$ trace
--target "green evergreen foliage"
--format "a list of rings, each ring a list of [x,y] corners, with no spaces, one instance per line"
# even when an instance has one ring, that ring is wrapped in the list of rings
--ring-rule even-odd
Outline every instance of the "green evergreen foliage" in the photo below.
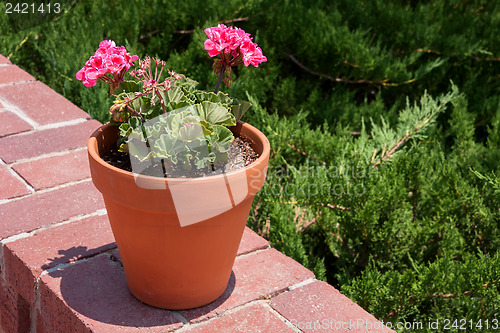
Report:
[[[248,224],[276,248],[314,271],[317,277],[328,281],[381,320],[397,323],[439,319],[496,320],[500,309],[500,166],[500,2],[483,0],[421,1],[370,0],[226,1],[139,1],[80,1],[75,2],[65,15],[34,28],[13,33],[5,14],[0,12],[0,52],[103,122],[107,119],[111,102],[105,84],[87,90],[74,76],[102,39],[113,39],[133,54],[157,56],[166,60],[168,68],[190,76],[206,89],[215,86],[217,78],[212,72],[211,60],[203,49],[204,29],[219,23],[234,24],[251,33],[269,60],[258,68],[237,68],[233,86],[222,91],[254,105],[243,118],[267,134],[272,150],[267,183],[256,198]],[[466,331],[495,331],[482,325]],[[464,331],[450,326],[450,331]]]
[[[487,257],[481,254],[468,255],[458,262],[450,257],[443,257],[429,264],[417,264],[408,256],[414,268],[403,272],[389,271],[382,273],[372,265],[357,278],[344,290],[357,296],[358,303],[379,318],[385,321],[389,321],[396,316],[400,322],[423,322],[427,329],[429,320],[441,319],[441,326],[444,318],[473,319],[473,329],[470,329],[470,323],[466,323],[467,331],[488,331],[485,326],[478,330],[476,326],[480,318],[496,318],[498,306],[500,301],[494,285],[500,273],[500,258],[498,254],[492,257]],[[493,332],[495,325],[490,325]]]

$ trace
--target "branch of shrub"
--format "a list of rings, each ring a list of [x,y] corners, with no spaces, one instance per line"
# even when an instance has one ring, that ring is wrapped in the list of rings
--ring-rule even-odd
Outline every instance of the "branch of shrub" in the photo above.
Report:
[[[149,37],[151,37],[159,33],[163,32],[163,29],[157,29],[142,35],[138,38],[139,41]],[[245,21],[249,20],[251,18],[248,16],[246,17],[238,18],[226,20],[222,22],[222,24],[226,24]],[[173,34],[193,34],[195,30],[193,29],[189,29],[191,30],[176,30],[170,32]],[[253,15],[251,16],[254,17],[263,14],[263,13],[264,12]]]
[[[434,294],[427,297],[428,298],[455,298],[461,296],[466,296],[474,294],[477,291],[473,290],[469,290],[459,294]],[[500,280],[494,280],[494,281],[486,283],[481,286],[483,288],[487,288],[498,282]]]
[[[324,165],[327,165],[327,163],[315,157],[310,155],[298,148],[293,144],[291,143],[286,144],[297,152],[304,156],[312,159]],[[277,136],[278,136],[278,133],[276,132],[272,133]],[[281,149],[281,147],[280,145],[276,153]]]
[[[413,78],[403,82],[398,83],[392,82],[388,82],[388,78],[381,81],[374,81],[362,79],[363,80],[353,80],[336,77],[336,78],[326,74],[317,72],[310,69],[301,63],[291,54],[283,53],[285,55],[290,58],[293,62],[305,71],[312,75],[319,76],[334,82],[341,83],[363,85],[371,85],[381,87],[379,86],[385,87],[389,86],[390,87],[395,87],[415,82],[419,78]],[[352,66],[354,64],[348,64]]]
[[[318,162],[319,162],[324,165],[327,165],[327,163],[315,157],[310,155],[298,148],[293,144],[292,143],[288,143],[288,147],[289,146],[295,150],[297,152],[301,154],[306,157],[310,158]]]
[[[352,135],[355,136],[361,136],[362,133],[358,131],[353,131],[349,133]],[[368,135],[368,138],[371,139],[374,137],[372,135]]]
[[[426,297],[424,298],[428,299],[441,298],[447,299],[450,299],[462,296],[469,296],[478,291],[476,290],[469,290],[459,294],[448,293],[450,294],[433,294]],[[481,286],[483,288],[487,288],[497,283],[498,283],[499,280],[494,280],[494,281],[486,283]],[[422,299],[422,297],[418,296],[417,297],[413,296],[410,296],[410,303],[413,303],[420,299]],[[389,317],[393,317],[398,315],[398,310],[394,310],[388,314]]]
[[[301,206],[297,206],[295,210],[294,224],[296,225],[296,231],[300,231],[302,224],[303,226],[303,221],[305,213],[306,213],[306,209],[301,210]],[[299,219],[299,215],[300,213],[300,217]],[[298,222],[297,220],[298,218]]]
[[[372,167],[376,167],[381,164],[385,160],[390,158],[407,140],[411,138],[411,134],[412,135],[417,131],[410,132],[412,133],[407,134],[399,141],[396,144],[390,151],[386,153],[383,151],[382,157],[376,162],[372,165]],[[373,158],[372,161],[373,163]]]
[[[157,29],[142,35],[138,38],[139,41],[148,38],[152,37],[157,34],[163,32],[163,29]],[[234,23],[235,22],[247,21],[250,17],[245,17],[241,18],[237,18],[223,21],[222,24]],[[189,29],[191,30],[176,30],[170,32],[173,34],[193,34],[195,30],[193,29]]]
[[[310,69],[297,60],[292,54],[283,53],[288,57],[298,66],[310,74],[316,76],[322,77],[328,80],[335,82],[352,84],[367,85],[385,86],[388,83],[385,81],[381,81],[359,80],[351,80],[337,77],[335,78],[329,75],[322,73],[317,72]]]
[[[417,132],[426,126],[431,120],[434,114],[437,114],[441,108],[443,108],[446,103],[440,105],[432,115],[427,118],[412,131],[408,133],[401,139],[387,152],[385,148],[383,150],[381,156],[379,160],[375,162],[374,160],[377,151],[375,151],[372,157],[372,163],[373,163],[372,167],[376,167],[384,161],[388,159],[409,139]]]
[[[352,209],[350,208],[337,205],[328,204],[322,203],[318,203],[312,202],[314,203],[308,202],[303,202],[303,204],[308,205],[320,205],[320,206],[336,210],[348,211],[352,211]],[[298,203],[298,201],[290,201],[288,202],[281,202],[282,204],[291,205],[297,205]]]
[[[298,230],[298,231],[302,232],[306,229],[313,224],[317,222],[316,218],[313,218],[313,219],[306,223],[301,226]]]
[[[443,55],[447,57],[458,57],[460,56],[465,57],[469,57],[475,61],[500,62],[500,58],[496,58],[488,57],[483,58],[476,56],[470,56],[465,54],[455,53],[456,54],[450,53],[452,54],[445,54]],[[419,48],[412,51],[415,52],[423,52],[433,54],[440,56],[444,54],[442,53],[442,52],[430,49]],[[398,52],[394,52],[393,54],[405,54],[406,52],[402,50]],[[354,67],[360,67],[352,64],[348,64]]]

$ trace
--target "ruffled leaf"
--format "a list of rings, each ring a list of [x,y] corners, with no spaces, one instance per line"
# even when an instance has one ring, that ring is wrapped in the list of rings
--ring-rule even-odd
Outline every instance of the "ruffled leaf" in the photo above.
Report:
[[[206,101],[195,105],[197,112],[201,120],[213,125],[217,125],[232,126],[236,125],[236,121],[234,115],[229,112],[228,108],[224,107],[223,105],[211,102]]]
[[[212,150],[215,150],[219,152],[224,153],[228,152],[230,148],[230,144],[234,139],[232,132],[227,128],[223,126],[217,125],[213,125],[213,133],[206,137]]]
[[[252,105],[250,102],[246,101],[239,101],[239,100],[235,98],[233,99],[233,103],[231,106],[231,111],[232,113],[235,117],[236,121],[241,120],[242,117],[245,113]]]
[[[133,81],[123,81],[119,83],[119,84],[116,88],[113,93],[116,97],[117,96],[122,93],[133,93],[140,90],[139,84],[137,82]]]

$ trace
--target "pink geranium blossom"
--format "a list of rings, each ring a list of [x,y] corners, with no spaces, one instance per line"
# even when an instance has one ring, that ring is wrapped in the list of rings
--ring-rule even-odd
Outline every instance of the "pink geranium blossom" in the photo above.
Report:
[[[205,32],[209,38],[205,42],[205,49],[208,51],[210,56],[213,57],[221,53],[233,53],[234,50],[235,52],[245,40],[251,40],[250,34],[239,28],[232,27],[228,27],[222,24],[218,25],[220,26],[205,29]],[[236,52],[233,56],[237,56]]]
[[[267,58],[263,54],[261,48],[254,43],[249,40],[245,40],[240,47],[241,55],[242,53],[243,62],[245,66],[252,65],[256,67],[261,63],[267,61]]]
[[[116,43],[114,41],[110,40],[103,40],[99,45],[99,49],[104,51],[110,48],[112,48],[116,47]]]
[[[224,81],[229,87],[231,84],[231,67],[243,64],[246,66],[252,65],[256,67],[261,63],[267,61],[267,58],[263,55],[262,51],[252,40],[251,36],[242,29],[234,27],[228,27],[220,23],[218,26],[205,29],[205,32],[208,38],[203,45],[211,58],[220,55],[220,59],[216,59],[214,63],[214,72],[220,75],[220,79],[216,87],[215,91],[217,91],[221,80],[224,74]]]
[[[205,29],[205,32],[208,37],[204,44],[205,48],[211,57],[217,56],[222,53],[227,54],[231,54],[234,59],[241,55],[243,59],[243,63],[247,66],[251,64],[257,67],[261,63],[267,61],[267,57],[263,56],[262,51],[256,44],[252,42],[250,35],[240,28],[230,27],[221,24],[215,27]]]
[[[110,84],[112,92],[123,79],[124,73],[133,65],[133,61],[137,60],[139,56],[135,55],[131,56],[123,46],[117,47],[115,42],[111,40],[103,40],[100,44],[94,55],[89,58],[84,67],[77,72],[76,77],[79,81],[80,79],[86,87],[95,86],[98,79],[100,79]],[[111,73],[112,77],[106,75]]]

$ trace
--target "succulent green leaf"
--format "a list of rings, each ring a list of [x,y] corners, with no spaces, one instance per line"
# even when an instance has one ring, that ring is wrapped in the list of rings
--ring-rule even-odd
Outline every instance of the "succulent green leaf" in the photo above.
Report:
[[[125,153],[129,153],[128,143],[127,145],[127,143],[123,143],[121,144],[120,145],[118,151],[121,152]]]
[[[167,104],[166,103],[166,108],[167,112],[174,111],[185,107],[189,107],[191,104],[191,102],[186,98],[185,100],[178,102],[171,102]]]
[[[141,134],[142,132],[142,126],[143,126],[141,118],[135,116],[130,118],[129,118],[127,122],[121,123],[119,127],[120,132],[120,136],[126,140],[133,132],[138,132],[135,134]],[[136,137],[140,137],[140,135],[136,135]]]
[[[163,113],[163,109],[162,109],[160,104],[154,105],[154,106],[149,103],[149,101],[145,104],[144,108],[146,109],[142,109],[141,115],[142,115],[147,119],[153,119],[159,116]]]
[[[181,108],[186,107],[192,104],[192,101],[188,99],[180,87],[171,87],[173,88],[167,91],[161,91],[159,92],[161,96],[164,101],[166,111],[173,111]]]
[[[195,160],[195,164],[198,169],[200,169],[208,166],[215,161],[216,157],[215,153],[211,152],[209,155]]]
[[[177,132],[175,133],[177,138],[183,141],[191,141],[198,138],[204,134],[203,126],[199,122],[197,118],[193,116],[189,116],[182,119],[183,122]]]
[[[132,138],[126,144],[130,155],[134,156],[135,157],[141,162],[149,158],[151,152],[150,150],[146,145],[144,141],[139,138]]]
[[[178,163],[177,155],[180,147],[184,146],[183,144],[179,145],[177,139],[167,134],[164,134],[159,137],[159,139],[155,141],[154,149],[156,157],[164,158],[168,158],[174,163]]]
[[[152,123],[151,121],[144,124],[144,130],[149,140],[154,140],[160,137],[160,135],[164,132],[165,128],[161,121],[157,121]]]
[[[181,101],[185,96],[181,88],[176,87],[172,87],[171,89],[166,91],[162,90],[158,90],[158,92],[164,101],[166,106],[170,103],[176,103]]]
[[[173,102],[177,103],[181,101],[185,98],[185,95],[181,89],[177,87],[173,87],[173,88],[165,92],[164,93],[166,99],[164,101],[170,103]]]
[[[210,135],[213,131],[213,126],[207,122],[205,121],[200,121],[201,126],[202,124],[203,130],[203,135],[208,136],[206,135]]]
[[[213,125],[213,133],[207,137],[207,138],[212,149],[222,153],[228,152],[230,147],[230,143],[235,139],[231,131],[227,128],[223,126],[217,125]]]
[[[141,113],[149,111],[151,108],[149,101],[146,97],[140,97],[136,98],[134,97],[136,96],[133,94],[129,94],[127,95],[132,95],[131,99],[132,98],[135,98],[132,102],[129,104],[135,111],[136,112],[140,114]]]
[[[200,91],[196,91],[194,94],[197,102],[201,103],[205,101],[229,105],[232,103],[232,99],[226,94],[220,91],[216,94],[213,92]]]
[[[201,120],[213,125],[235,126],[236,122],[235,118],[233,114],[229,112],[228,108],[224,107],[223,105],[211,102],[206,101],[195,105],[196,109]]]
[[[172,82],[172,87],[177,87],[181,88],[185,91],[190,91],[188,92],[195,90],[195,89],[198,84],[198,82],[189,78],[182,74],[180,74],[181,78],[181,80],[176,80]]]
[[[200,136],[194,140],[185,143],[189,150],[194,150],[198,152],[203,152],[208,151],[208,149],[206,139],[204,136]]]
[[[129,123],[121,123],[119,127],[120,132],[120,136],[123,137],[127,137],[129,135],[132,130],[131,125],[130,127]]]
[[[220,91],[217,93],[217,97],[216,102],[223,104],[225,104],[229,105],[232,103],[232,99],[229,95],[224,93]]]
[[[235,116],[236,121],[241,120],[246,111],[250,108],[252,104],[250,102],[246,101],[240,101],[239,102],[237,98],[233,99],[233,103],[231,106],[231,110],[232,114]]]
[[[123,81],[121,82],[120,82],[116,89],[115,89],[113,93],[116,97],[117,96],[122,93],[132,93],[140,90],[139,84],[137,82],[133,81]]]
[[[216,102],[217,100],[217,96],[216,94],[212,92],[200,91],[196,91],[194,94],[195,98],[196,96],[196,101],[201,102],[199,103],[206,101],[212,102]]]
[[[142,125],[142,121],[139,117],[135,116],[132,116],[128,121],[128,122],[130,126],[133,130],[139,130],[139,129]]]
[[[223,93],[204,92],[195,90],[188,91],[182,86],[177,84],[167,91],[160,91],[159,95],[164,102],[167,113],[164,114],[158,97],[155,98],[155,105],[151,105],[150,97],[143,96],[137,97],[132,93],[122,92],[120,97],[123,101],[133,99],[129,104],[141,117],[132,114],[128,121],[120,125],[120,134],[124,141],[123,149],[128,149],[129,153],[141,161],[152,157],[164,159],[166,163],[181,164],[188,169],[195,167],[199,169],[208,167],[216,161],[227,160],[227,152],[234,138],[230,130],[225,127],[236,125],[236,120],[231,111],[234,106],[242,104]]]

